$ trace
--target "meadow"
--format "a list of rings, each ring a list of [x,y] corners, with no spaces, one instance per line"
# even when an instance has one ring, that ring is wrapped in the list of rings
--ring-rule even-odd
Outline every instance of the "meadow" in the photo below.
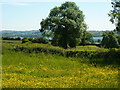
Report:
[[[28,44],[21,44],[21,41],[6,41],[4,40],[2,44],[2,87],[5,88],[119,88],[119,79],[120,81],[119,72],[120,68],[118,65],[114,64],[115,65],[109,64],[111,65],[107,64],[105,65],[93,63],[87,63],[87,61],[93,60],[89,58],[65,57],[61,55],[45,53],[44,52],[40,53],[41,52],[35,53],[37,52],[30,52],[18,51],[12,50],[18,46],[23,46],[30,47],[26,45]],[[101,48],[94,46],[79,46],[78,45],[77,50],[82,49],[87,49],[88,51],[93,50],[97,50]],[[30,44],[30,46],[44,46],[46,45],[41,44]],[[47,44],[46,47],[57,48],[57,49],[62,50],[62,49],[58,47],[55,47],[48,45]],[[97,58],[96,61],[98,60]]]

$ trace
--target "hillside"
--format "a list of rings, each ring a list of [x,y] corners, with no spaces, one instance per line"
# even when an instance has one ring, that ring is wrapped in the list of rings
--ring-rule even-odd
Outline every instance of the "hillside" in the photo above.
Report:
[[[0,32],[2,35],[2,37],[14,37],[12,38],[20,37],[24,37],[28,38],[33,37],[31,38],[36,38],[41,36],[41,34],[39,30],[25,31],[16,31],[8,30],[4,30]]]
[[[15,37],[13,38],[20,37],[25,37],[30,38],[28,37],[36,38],[41,36],[41,34],[39,30],[25,31],[18,31],[6,30],[2,30],[4,31],[0,31],[0,32],[2,35],[2,37]],[[94,37],[99,37],[106,31],[93,31],[92,30],[88,31],[88,32],[92,33]]]
[[[101,37],[104,32],[107,32],[105,31],[90,31],[92,30],[88,31],[88,32],[92,33],[94,37]]]

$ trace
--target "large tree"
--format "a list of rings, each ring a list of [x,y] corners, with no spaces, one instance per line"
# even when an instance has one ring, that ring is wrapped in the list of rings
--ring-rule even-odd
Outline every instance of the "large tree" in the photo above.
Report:
[[[115,35],[112,31],[107,32],[103,33],[103,38],[101,44],[103,47],[108,48],[118,48],[119,46],[118,40],[117,39]]]
[[[81,33],[85,31],[87,27],[84,21],[84,17],[83,13],[79,8],[74,2],[66,2],[64,3],[60,6],[59,7],[55,7],[52,9],[51,10],[48,17],[45,20],[44,18],[40,24],[41,26],[40,32],[44,33],[51,32],[53,33],[53,38],[52,43],[53,45],[57,45],[62,47],[65,48],[72,47],[76,47],[77,43],[81,42],[80,41],[80,37],[81,38],[83,34]]]
[[[112,18],[109,20],[116,25],[116,29],[115,30],[119,32],[120,32],[120,0],[112,0],[111,5],[112,3],[113,11],[112,9],[108,15]]]

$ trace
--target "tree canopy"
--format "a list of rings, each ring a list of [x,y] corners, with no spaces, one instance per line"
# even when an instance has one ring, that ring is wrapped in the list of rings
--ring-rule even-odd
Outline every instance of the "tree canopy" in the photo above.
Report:
[[[120,32],[120,0],[112,0],[111,5],[112,3],[113,11],[112,9],[108,15],[112,18],[109,20],[116,25],[116,31]]]
[[[81,38],[83,34],[82,34],[86,29],[87,27],[84,21],[84,17],[83,13],[79,8],[74,2],[66,2],[61,5],[62,6],[57,7],[57,6],[52,9],[51,10],[47,18],[42,20],[40,24],[41,26],[40,32],[45,33],[50,32],[54,33],[52,34],[53,36],[52,43],[53,45],[57,45],[62,47],[65,48],[72,47],[76,47],[76,46],[80,41]]]
[[[106,32],[103,34],[103,38],[101,43],[103,47],[108,48],[118,48],[119,46],[118,40],[117,39],[115,35],[112,31],[108,31],[110,32]]]

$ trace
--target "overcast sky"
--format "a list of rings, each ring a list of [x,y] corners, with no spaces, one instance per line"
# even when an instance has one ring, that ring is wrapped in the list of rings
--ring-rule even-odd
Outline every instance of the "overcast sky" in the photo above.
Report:
[[[54,8],[56,6],[60,6],[63,2],[64,4],[65,0],[30,0],[1,0],[0,3],[0,21],[3,21],[0,24],[0,29],[3,30],[38,30],[40,28],[40,24],[41,20],[46,18],[48,15],[50,11],[50,9]],[[112,30],[116,27],[109,21],[110,17],[108,17],[108,14],[111,9],[112,9],[110,0],[66,0],[68,1],[72,1],[76,3],[80,10],[82,10],[84,15],[85,15],[85,21],[89,28],[87,29],[90,30]]]

